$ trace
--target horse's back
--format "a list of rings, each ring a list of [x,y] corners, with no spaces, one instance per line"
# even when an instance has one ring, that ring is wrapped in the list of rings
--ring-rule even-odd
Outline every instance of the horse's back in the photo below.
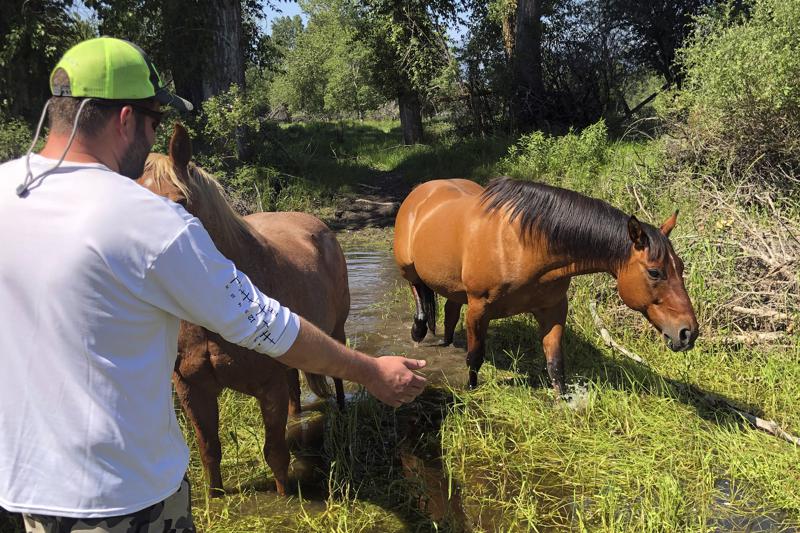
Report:
[[[447,295],[463,292],[460,280],[463,232],[484,188],[474,182],[464,179],[430,180],[415,188],[403,202],[396,218],[394,247],[395,259],[404,277],[413,283],[422,281],[438,292]]]
[[[349,311],[350,301],[346,262],[343,253],[334,233],[320,220],[312,215],[298,212],[260,212],[243,218],[266,243],[272,256],[269,261],[274,271],[264,273],[266,285],[270,287],[274,297],[330,334],[334,327],[343,325]]]

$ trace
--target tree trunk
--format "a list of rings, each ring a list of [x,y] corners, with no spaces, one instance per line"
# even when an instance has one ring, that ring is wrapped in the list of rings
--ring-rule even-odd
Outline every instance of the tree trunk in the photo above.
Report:
[[[502,18],[502,32],[506,57],[508,61],[512,61],[515,42],[516,10],[517,8],[515,0],[510,2],[510,5],[507,6]]]
[[[241,0],[167,0],[162,5],[166,29],[165,37],[169,44],[176,93],[188,99],[198,108],[208,99],[228,90],[235,82],[245,91],[242,18]],[[238,128],[236,132],[237,153],[240,159],[248,159],[245,128]]]
[[[417,93],[409,92],[399,94],[398,101],[401,125],[403,131],[404,145],[412,145],[421,142],[423,133],[421,110],[421,106]]]
[[[523,130],[534,128],[539,125],[542,117],[542,105],[544,94],[541,51],[542,31],[541,17],[543,0],[518,0],[516,15],[516,29],[514,39],[514,50],[512,62],[513,82],[514,93],[512,97],[513,115],[516,127]]]
[[[205,3],[194,0],[167,0],[162,6],[166,28],[172,28],[164,33],[172,53],[171,61],[176,91],[199,107],[205,100],[228,89],[232,83],[238,83],[244,90],[244,59],[242,51],[242,16],[240,0],[211,0]]]
[[[203,100],[227,90],[233,82],[245,90],[244,61],[242,49],[242,16],[240,0],[215,0],[208,3],[208,28],[211,33],[212,43],[212,49],[204,51],[207,58],[203,81]]]

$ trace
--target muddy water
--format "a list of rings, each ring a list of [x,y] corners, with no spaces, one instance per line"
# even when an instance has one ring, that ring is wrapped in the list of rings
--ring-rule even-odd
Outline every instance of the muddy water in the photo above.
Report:
[[[349,249],[345,251],[351,297],[351,308],[346,328],[349,345],[371,355],[401,355],[427,359],[428,365],[422,373],[433,383],[465,383],[467,377],[463,336],[456,335],[455,346],[442,347],[441,330],[436,336],[430,333],[422,343],[416,344],[409,337],[412,314],[407,283],[401,278],[390,252],[386,250]],[[313,514],[325,511],[325,467],[320,453],[323,446],[326,407],[324,402],[309,392],[303,392],[303,413],[290,419],[287,425],[287,441],[292,451],[290,470],[290,485],[301,482],[304,513]],[[460,506],[450,493],[437,458],[420,457],[409,450],[401,450],[399,457],[405,476],[420,485],[423,493],[419,500],[420,509],[439,521],[445,516],[460,515]],[[301,512],[300,503],[296,498],[281,498],[274,492],[271,480],[265,487],[249,495],[237,507],[237,515],[287,516],[287,520]],[[224,501],[217,500],[210,503],[211,510],[224,511]],[[345,383],[347,399],[351,398],[358,386]]]
[[[351,297],[351,309],[346,329],[351,345],[358,350],[375,355],[403,355],[427,361],[428,367],[422,372],[433,383],[448,382],[455,385],[465,384],[467,379],[467,369],[465,361],[465,342],[463,334],[456,333],[454,345],[443,347],[441,329],[434,335],[429,332],[425,339],[419,344],[413,342],[410,335],[413,310],[410,304],[410,290],[407,283],[401,276],[389,251],[362,250],[352,250],[344,252],[347,258]]]

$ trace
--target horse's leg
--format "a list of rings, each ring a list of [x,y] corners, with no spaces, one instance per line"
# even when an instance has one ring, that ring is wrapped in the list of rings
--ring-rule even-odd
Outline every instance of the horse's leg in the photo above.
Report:
[[[434,335],[436,335],[437,305],[437,298],[435,293],[427,285],[423,285],[422,299],[426,309],[427,321],[427,325],[430,331]]]
[[[302,410],[301,399],[301,392],[299,378],[299,371],[294,368],[286,368],[286,377],[288,389],[288,416],[295,416],[300,414]]]
[[[284,497],[288,478],[288,470],[290,458],[286,437],[286,430],[288,402],[288,396],[285,380],[274,380],[258,394],[265,431],[264,456],[274,475],[278,494]]]
[[[210,391],[198,386],[192,386],[179,374],[175,372],[172,377],[176,393],[186,414],[194,427],[202,462],[206,471],[209,483],[209,496],[218,497],[224,494],[220,465],[222,457],[222,449],[218,432],[219,428],[217,391]]]
[[[340,411],[343,411],[345,407],[345,397],[342,379],[338,378],[333,378],[335,388],[336,400],[337,405]],[[345,346],[347,341],[343,323],[336,326],[331,336]]]
[[[467,340],[468,350],[466,361],[469,368],[469,378],[468,387],[472,389],[477,387],[477,382],[478,372],[484,360],[486,337],[488,328],[489,320],[486,310],[484,301],[476,299],[469,299],[466,317]]]
[[[568,305],[566,295],[559,303],[549,308],[536,310],[534,314],[540,325],[543,348],[546,358],[548,374],[554,391],[558,397],[566,393],[565,384],[565,376],[561,346],[562,337],[567,317]]]
[[[415,302],[416,310],[414,317],[414,321],[411,330],[411,337],[415,342],[419,342],[424,339],[428,331],[426,312],[426,306],[423,300],[424,296],[422,284],[413,284],[412,282],[411,287]]]
[[[448,299],[445,304],[444,338],[443,343],[444,346],[448,346],[453,342],[454,332],[460,316],[462,304]]]

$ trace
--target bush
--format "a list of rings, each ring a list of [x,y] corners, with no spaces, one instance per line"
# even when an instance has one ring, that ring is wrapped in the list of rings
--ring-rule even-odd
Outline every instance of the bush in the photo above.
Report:
[[[564,136],[552,137],[538,131],[522,136],[509,150],[508,156],[501,161],[502,171],[515,177],[540,181],[546,181],[552,184],[572,188],[582,189],[582,184],[593,181],[606,161],[609,144],[605,121],[601,120],[577,134],[571,130]]]
[[[732,176],[758,181],[769,181],[784,186],[798,181],[792,179],[800,170],[800,34],[800,2],[779,0],[755,0],[748,18],[735,11],[730,5],[712,10],[700,17],[689,45],[682,51],[681,60],[687,72],[686,83],[669,111],[673,118],[686,119],[686,144],[695,160],[719,176]]]
[[[32,140],[32,132],[27,123],[19,119],[8,119],[0,112],[0,162],[4,162],[24,155],[29,147]]]

